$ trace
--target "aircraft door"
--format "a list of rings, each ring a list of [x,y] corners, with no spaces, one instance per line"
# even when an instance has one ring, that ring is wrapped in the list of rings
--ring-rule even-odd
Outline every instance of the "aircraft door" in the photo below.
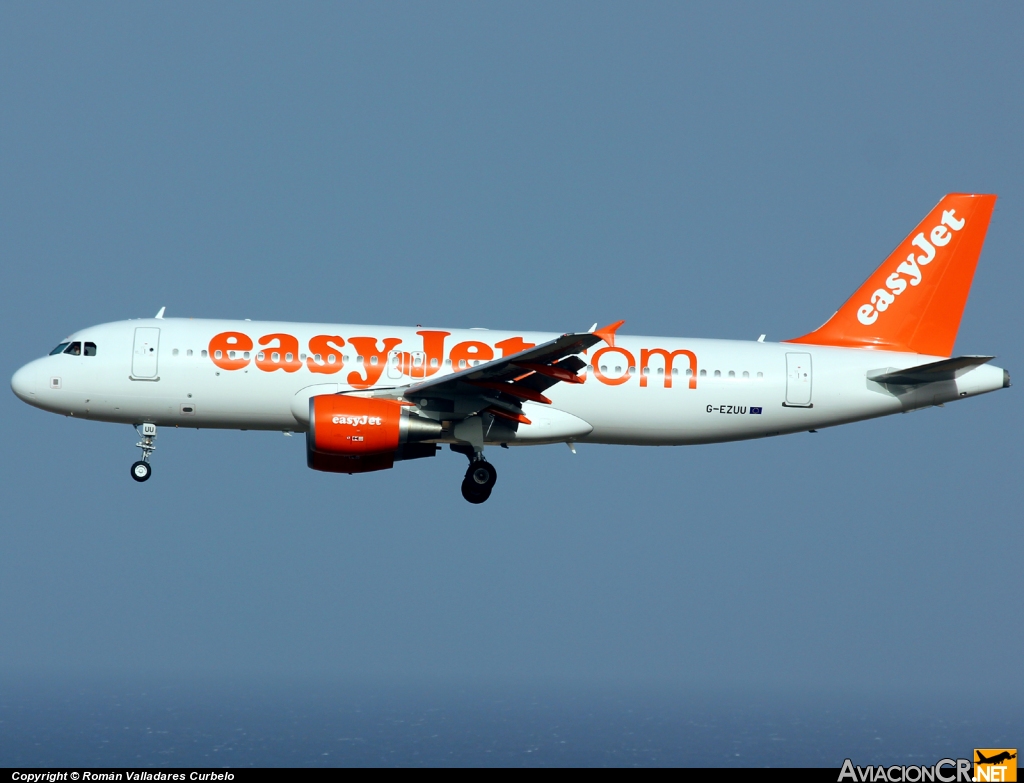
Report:
[[[407,373],[412,380],[420,380],[426,378],[426,354],[421,351],[413,351],[408,356],[408,366],[403,366],[402,351],[390,351],[387,358],[387,379],[394,381],[400,381],[405,379]]]
[[[158,354],[160,329],[152,327],[137,327],[135,331],[132,365],[132,379],[151,380],[158,380]]]
[[[387,358],[387,368],[386,372],[388,380],[398,381],[402,379],[403,375],[401,365],[401,357],[399,351],[390,351]]]
[[[793,407],[812,407],[811,399],[812,391],[812,372],[811,355],[807,353],[786,353],[787,368],[786,405]]]
[[[420,351],[414,351],[410,353],[411,361],[410,375],[412,379],[421,380],[426,377],[426,356],[424,352]]]

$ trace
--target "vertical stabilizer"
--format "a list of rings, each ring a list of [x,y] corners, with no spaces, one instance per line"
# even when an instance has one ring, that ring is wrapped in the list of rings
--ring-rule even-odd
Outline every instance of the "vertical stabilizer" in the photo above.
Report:
[[[840,309],[820,329],[787,342],[910,352],[936,356],[951,356],[956,336],[996,199],[996,195],[948,194],[942,200]]]

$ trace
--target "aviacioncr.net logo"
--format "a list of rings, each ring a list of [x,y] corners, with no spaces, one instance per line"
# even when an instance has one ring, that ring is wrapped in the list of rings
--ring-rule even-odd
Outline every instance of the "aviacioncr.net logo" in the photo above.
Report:
[[[848,757],[844,762],[837,783],[851,782],[857,783],[971,783],[973,762],[969,759],[942,759],[932,766],[909,766],[893,765],[887,767],[883,765],[862,767],[855,766]]]
[[[1017,750],[1013,748],[977,748],[974,750],[975,756],[975,771],[973,779],[976,783],[1015,783],[1017,779]]]

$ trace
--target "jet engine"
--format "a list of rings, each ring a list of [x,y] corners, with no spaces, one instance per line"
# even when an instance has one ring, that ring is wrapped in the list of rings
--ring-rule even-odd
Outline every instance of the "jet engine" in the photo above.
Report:
[[[441,423],[411,413],[406,406],[391,400],[356,397],[342,394],[316,395],[309,400],[309,425],[307,431],[307,463],[310,468],[326,472],[359,473],[392,468],[395,461],[433,456],[439,447],[435,444],[422,442],[442,437]]]

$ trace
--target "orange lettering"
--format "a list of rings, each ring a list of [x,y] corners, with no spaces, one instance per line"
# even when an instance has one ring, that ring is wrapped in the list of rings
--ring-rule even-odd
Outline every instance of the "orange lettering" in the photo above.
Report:
[[[362,363],[366,378],[360,376],[359,372],[351,372],[347,377],[348,384],[358,389],[365,389],[374,385],[379,379],[385,367],[386,357],[391,350],[402,342],[400,338],[387,338],[383,340],[384,348],[378,352],[377,347],[378,339],[371,337],[350,337],[349,342],[363,359]],[[376,364],[371,360],[376,356]]]
[[[595,352],[592,361],[593,372],[596,378],[602,383],[609,385],[616,386],[626,382],[630,378],[629,368],[635,367],[635,360],[632,354],[628,350],[618,347],[607,346]],[[609,377],[605,374],[600,365],[600,361],[603,356],[609,352],[620,353],[625,357],[626,363],[622,375],[618,377]]]
[[[318,335],[311,338],[309,342],[310,355],[307,359],[306,365],[312,373],[331,374],[339,372],[343,365],[343,354],[337,349],[345,345],[345,340],[341,336]],[[315,356],[321,357],[319,362],[315,360]]]
[[[672,372],[674,358],[679,355],[685,356],[689,361],[690,375],[688,385],[689,389],[697,389],[697,359],[693,352],[686,350],[677,350],[670,353],[664,349],[657,348],[653,349],[640,349],[640,387],[646,387],[648,379],[643,371],[649,367],[649,360],[652,355],[657,355],[662,357],[665,363],[664,372],[665,379],[664,388],[672,388]]]
[[[298,340],[292,335],[278,333],[264,336],[259,339],[259,344],[265,348],[256,355],[256,364],[259,369],[269,373],[280,369],[290,373],[297,371],[302,365],[299,356],[299,347]],[[269,346],[270,341],[278,340],[278,346]]]
[[[417,332],[423,339],[426,364],[425,377],[429,377],[437,372],[443,364],[444,354],[444,346],[445,338],[451,334],[449,332],[424,330]]]
[[[211,339],[208,347],[209,355],[215,365],[222,369],[231,371],[241,369],[247,366],[251,360],[245,354],[253,348],[253,342],[246,334],[238,332],[225,332],[216,335]]]
[[[461,369],[467,366],[471,366],[470,362],[476,360],[485,362],[493,359],[494,353],[491,347],[484,343],[475,341],[468,341],[457,344],[453,347],[449,357],[452,363],[453,369]],[[465,363],[460,366],[460,362]]]
[[[520,337],[513,337],[496,343],[494,346],[502,351],[501,357],[504,358],[520,352],[529,348],[535,347],[535,344],[526,342]]]
[[[440,370],[444,356],[444,341],[450,332],[425,330],[417,332],[423,339],[424,347],[422,365],[416,365],[411,354],[407,352],[403,352],[398,355],[399,366],[403,374],[420,379],[431,376]]]

